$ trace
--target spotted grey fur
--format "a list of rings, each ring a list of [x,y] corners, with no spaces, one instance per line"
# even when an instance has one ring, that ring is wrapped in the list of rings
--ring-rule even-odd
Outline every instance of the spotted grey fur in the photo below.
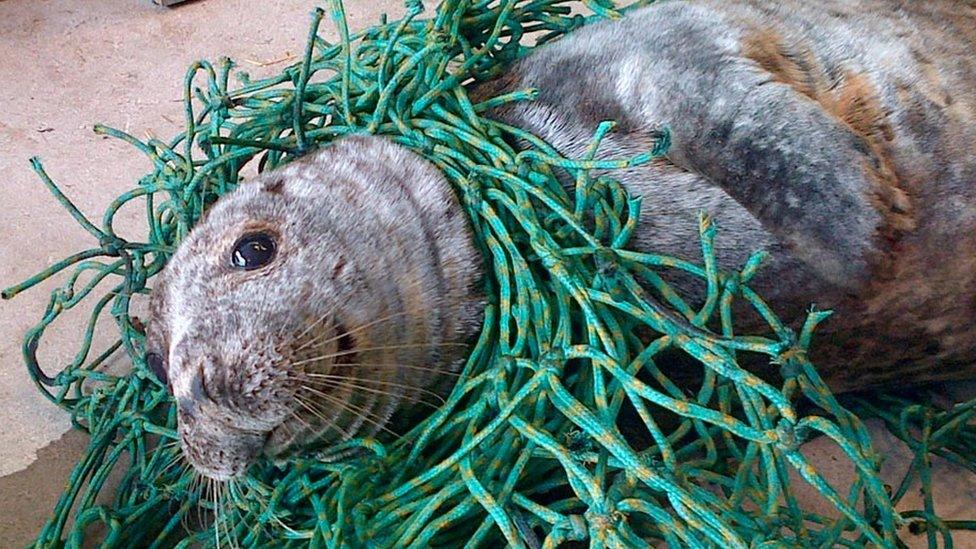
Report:
[[[530,86],[540,88],[539,100],[500,107],[489,115],[534,131],[568,156],[580,156],[600,120],[620,122],[599,153],[618,158],[647,150],[654,129],[666,123],[674,133],[668,159],[617,174],[633,194],[643,195],[642,220],[631,246],[699,259],[697,213],[712,213],[722,229],[716,245],[721,268],[737,269],[752,251],[769,250],[772,259],[753,284],[786,319],[798,319],[811,301],[838,313],[819,330],[814,358],[835,390],[961,377],[976,371],[976,7],[971,0],[826,0],[822,1],[670,0],[646,8],[619,22],[593,24],[539,49],[495,81],[476,85],[471,92],[477,99]],[[305,442],[333,443],[349,435],[377,432],[409,397],[435,385],[435,377],[420,370],[315,363],[324,370],[391,384],[393,396],[343,387],[331,389],[330,397],[368,412],[373,421],[355,420],[328,396],[315,401],[319,415],[302,412],[295,377],[303,333],[314,319],[329,316],[315,353],[336,354],[339,332],[365,326],[347,343],[360,363],[416,364],[449,369],[459,356],[441,343],[466,339],[476,331],[481,301],[475,290],[481,267],[466,222],[446,180],[427,162],[382,138],[352,137],[247,183],[217,203],[176,252],[154,292],[147,347],[163,354],[176,401],[184,452],[200,472],[219,479],[238,475],[258,454],[285,455]],[[280,237],[280,255],[272,266],[248,274],[228,267],[229,249],[244,230],[265,228]],[[673,279],[687,295],[701,297],[701,288]],[[404,316],[369,325],[396,312]]]

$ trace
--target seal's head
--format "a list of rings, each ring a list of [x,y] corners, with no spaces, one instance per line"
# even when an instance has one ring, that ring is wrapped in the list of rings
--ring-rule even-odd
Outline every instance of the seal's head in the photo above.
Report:
[[[481,265],[468,222],[448,182],[436,168],[408,150],[380,137],[354,136],[259,176],[219,200],[183,241],[152,289],[146,361],[168,384],[178,406],[179,433],[184,454],[200,474],[222,480],[241,474],[261,454],[279,458],[314,444],[325,447],[350,437],[370,435],[384,429],[401,403],[420,400],[444,381],[438,373],[454,369],[464,355],[463,343],[478,329],[481,300],[476,290]]]

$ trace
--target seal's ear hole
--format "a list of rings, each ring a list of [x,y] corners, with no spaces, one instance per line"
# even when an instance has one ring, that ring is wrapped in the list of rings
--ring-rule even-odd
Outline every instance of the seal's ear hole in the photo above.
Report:
[[[277,245],[274,236],[267,232],[256,232],[243,235],[234,245],[231,257],[231,263],[236,268],[247,271],[258,269],[271,263],[276,255]]]

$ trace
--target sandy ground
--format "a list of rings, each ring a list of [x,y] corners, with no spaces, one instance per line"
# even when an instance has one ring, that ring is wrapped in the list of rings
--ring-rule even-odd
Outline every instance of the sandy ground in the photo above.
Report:
[[[229,55],[254,76],[276,72],[286,63],[282,59],[300,52],[314,0],[198,0],[170,9],[155,6],[147,0],[0,0],[0,165],[0,231],[0,287],[19,281],[59,259],[92,244],[91,238],[54,201],[33,174],[26,159],[39,154],[49,173],[85,214],[97,221],[107,204],[150,168],[148,160],[118,141],[99,138],[90,130],[97,121],[143,136],[147,131],[166,138],[179,130],[181,117],[181,83],[187,65],[198,59]],[[67,415],[41,397],[24,371],[20,347],[24,332],[38,320],[54,284],[48,283],[0,305],[0,547],[21,546],[29,542],[42,525],[74,463],[86,444],[86,435],[71,430]],[[976,480],[940,468],[940,497],[950,515],[960,515],[976,503]],[[396,18],[404,11],[400,0],[345,0],[351,28],[363,28],[385,12]],[[52,329],[48,347],[40,357],[45,364],[65,363],[76,349],[77,333],[64,327]],[[903,451],[885,438],[881,449],[893,457],[892,468],[903,466]],[[810,448],[825,464],[832,459],[830,446],[819,442]],[[137,230],[140,218],[131,211],[126,224]],[[969,538],[956,546],[976,547],[976,538]],[[100,325],[99,334],[113,328]]]

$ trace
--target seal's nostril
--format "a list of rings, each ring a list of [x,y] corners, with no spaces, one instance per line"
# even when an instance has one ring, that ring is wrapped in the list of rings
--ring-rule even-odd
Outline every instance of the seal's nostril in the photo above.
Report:
[[[202,399],[213,400],[211,394],[206,386],[202,363],[198,368],[197,374],[193,376],[190,386],[190,395],[193,400],[198,401]]]
[[[196,414],[197,402],[192,399],[179,399],[178,403],[180,415],[179,420],[188,426],[192,426],[196,420]]]
[[[163,358],[159,353],[153,352],[148,352],[145,356],[145,362],[149,368],[160,382],[168,387],[169,387],[169,381]]]

